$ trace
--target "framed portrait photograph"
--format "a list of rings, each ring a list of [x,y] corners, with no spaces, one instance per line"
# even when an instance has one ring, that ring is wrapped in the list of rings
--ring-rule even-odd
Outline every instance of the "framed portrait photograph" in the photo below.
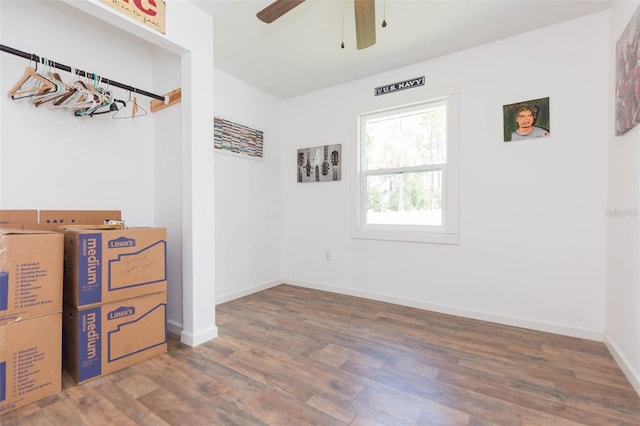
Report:
[[[550,106],[549,97],[536,99],[505,105],[503,107],[503,122],[504,142],[508,142],[547,138],[550,136]]]

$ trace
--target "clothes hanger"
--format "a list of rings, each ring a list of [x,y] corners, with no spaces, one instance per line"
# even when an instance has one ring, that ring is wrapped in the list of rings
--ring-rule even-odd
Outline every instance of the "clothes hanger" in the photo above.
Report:
[[[76,90],[75,96],[73,96],[60,105],[64,108],[69,109],[88,108],[94,106],[95,106],[95,99],[92,91],[90,91],[86,85],[81,81],[79,80],[74,83],[74,87]]]
[[[109,88],[105,89],[101,87],[96,87],[96,92],[101,93],[103,102],[95,107],[73,112],[75,116],[91,116],[107,112],[111,112],[111,106],[114,101],[114,97],[113,93]],[[109,109],[106,111],[98,112],[105,107]]]
[[[55,84],[37,72],[37,63],[34,59],[35,67],[27,66],[22,76],[9,91],[8,94],[13,100],[39,95],[54,90]],[[28,82],[32,82],[32,87],[23,87]]]
[[[89,84],[82,81],[79,78],[74,84],[74,86],[78,91],[81,96],[75,97],[75,101],[65,103],[64,108],[69,109],[81,109],[92,108],[98,105],[98,98],[95,92],[89,89]]]
[[[112,91],[107,87],[106,89],[100,86],[102,79],[102,77],[99,77],[98,82],[96,86],[96,93],[98,93],[100,98],[100,103],[96,106],[92,108],[84,110],[82,113],[83,116],[93,116],[95,112],[103,108],[110,108],[110,107],[114,100],[114,96]]]
[[[73,79],[71,85],[73,92],[68,96],[62,98],[54,103],[55,106],[61,107],[67,109],[89,108],[95,106],[95,101],[94,94],[88,87],[86,83],[81,80],[77,71],[73,67],[71,71]]]
[[[55,90],[47,92],[41,95],[35,96],[30,100],[32,104],[37,107],[47,102],[54,100],[67,93],[69,86],[65,83],[64,83],[59,75],[51,70],[51,66],[50,61],[43,57],[43,64],[47,65],[46,71],[41,73],[50,79],[55,85]]]
[[[61,80],[59,75],[53,72],[49,72],[50,80],[56,85],[56,89],[52,91],[32,98],[31,103],[36,107],[38,107],[45,103],[55,100],[68,93],[69,86]]]
[[[63,95],[54,101],[53,107],[64,107],[66,103],[73,102],[77,99],[82,96],[75,84],[78,80],[78,76],[75,69],[71,68],[70,72],[72,77],[68,85],[68,89],[67,93]]]
[[[114,113],[111,119],[131,119],[133,118],[147,115],[147,111],[141,106],[137,102],[137,98],[138,97],[134,96],[132,101],[131,91],[129,91],[129,98],[124,107]],[[127,103],[131,105],[131,113],[125,112]]]
[[[126,101],[118,99],[113,99],[113,102],[109,105],[109,109],[107,110],[101,111],[97,111],[90,114],[90,116],[105,114],[113,112],[116,112],[122,109],[126,108]],[[121,108],[118,107],[118,103],[122,104]]]
[[[85,109],[85,113],[89,109],[97,107],[104,102],[104,92],[102,88],[98,88],[102,78],[93,73],[93,74],[92,80],[88,80],[86,85],[88,89],[92,92],[93,98],[93,105],[90,107]],[[92,85],[90,81],[94,82]]]
[[[133,118],[146,115],[147,113],[145,109],[138,105],[136,96],[134,96],[133,101],[133,105],[131,118]]]

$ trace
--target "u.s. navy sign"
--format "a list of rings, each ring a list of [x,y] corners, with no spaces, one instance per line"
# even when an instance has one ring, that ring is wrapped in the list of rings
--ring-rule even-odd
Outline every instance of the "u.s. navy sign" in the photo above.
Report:
[[[165,12],[166,6],[164,0],[102,0],[102,2],[107,4],[124,14],[129,16],[150,27],[165,34]]]
[[[377,96],[395,92],[415,87],[422,86],[425,84],[425,76],[415,78],[395,83],[388,85],[375,88],[375,96]]]

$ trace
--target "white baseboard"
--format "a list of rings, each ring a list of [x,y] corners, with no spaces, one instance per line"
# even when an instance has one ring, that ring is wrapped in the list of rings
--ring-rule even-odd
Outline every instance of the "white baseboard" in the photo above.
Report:
[[[184,330],[181,331],[180,335],[180,339],[182,343],[192,347],[194,347],[207,342],[214,339],[218,336],[218,329],[215,325],[205,330],[200,331],[196,333],[190,333]]]
[[[639,396],[640,394],[640,377],[638,373],[632,366],[624,355],[618,348],[606,332],[604,335],[604,342],[612,356],[619,366]]]
[[[181,335],[182,331],[182,323],[179,323],[170,319],[167,319],[166,325],[167,329],[167,331],[174,334]]]
[[[281,280],[274,280],[257,285],[248,288],[223,295],[216,297],[216,305],[246,296],[281,284],[284,282]]]
[[[169,332],[179,335],[181,342],[190,346],[196,346],[218,337],[218,331],[217,327],[212,327],[204,332],[200,332],[195,335],[183,330],[183,324],[177,321],[168,319],[166,325],[168,333]],[[222,303],[255,293],[262,290],[282,284],[282,280],[275,280],[269,282],[260,284],[246,289],[221,296],[216,298],[216,305]]]
[[[303,282],[295,280],[283,280],[283,282],[302,287],[326,291],[406,306],[441,313],[523,328],[539,331],[602,342],[604,333],[596,331],[565,326],[557,324],[478,311],[463,309],[450,306],[436,304],[391,296],[379,293],[362,291],[322,284]]]

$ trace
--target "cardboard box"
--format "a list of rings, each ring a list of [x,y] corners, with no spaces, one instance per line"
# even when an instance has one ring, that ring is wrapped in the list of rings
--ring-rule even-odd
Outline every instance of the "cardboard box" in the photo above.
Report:
[[[163,292],[86,308],[77,308],[65,305],[63,324],[63,353],[64,367],[77,382],[82,383],[100,377],[150,358],[163,354],[167,351],[166,312],[166,293]]]
[[[47,315],[62,312],[63,288],[63,234],[57,232],[11,229],[0,228],[0,325],[37,316]]]
[[[24,229],[24,225],[20,223],[20,224],[8,222],[0,222],[0,228],[7,229]]]
[[[50,230],[56,230],[58,226],[85,225],[105,224],[105,220],[121,220],[121,211],[117,210],[41,210],[39,213],[38,210],[0,210],[0,223],[9,224],[14,228],[25,229]]]
[[[32,225],[38,223],[38,215],[36,210],[0,210],[0,228],[24,229],[24,223]]]
[[[29,404],[61,391],[62,363],[62,345],[61,330],[62,312],[56,314],[33,318],[25,321],[19,321],[4,325],[0,325],[0,415]]]
[[[0,210],[0,222],[6,222],[20,224],[38,224],[38,214],[37,210]]]
[[[136,297],[142,295],[166,291],[167,286],[166,255],[166,228],[131,228],[114,230],[84,229],[65,229],[65,250],[64,302],[76,307],[83,307]]]
[[[47,229],[54,230],[61,225],[65,226],[82,225],[99,225],[104,224],[106,220],[121,220],[121,211],[117,210],[41,210],[39,216],[39,229]]]

